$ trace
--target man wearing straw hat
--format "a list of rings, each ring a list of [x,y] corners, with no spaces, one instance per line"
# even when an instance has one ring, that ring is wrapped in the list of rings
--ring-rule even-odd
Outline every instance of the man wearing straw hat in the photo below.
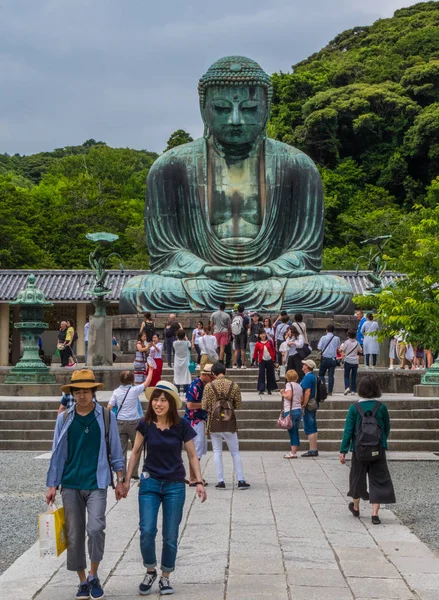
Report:
[[[59,415],[56,422],[50,463],[47,478],[48,490],[46,496],[47,504],[54,503],[58,485],[62,486],[62,497],[65,514],[67,539],[67,569],[78,573],[80,582],[76,599],[103,598],[104,592],[97,575],[98,566],[103,557],[105,541],[105,516],[108,485],[112,484],[112,470],[117,473],[116,500],[126,496],[123,477],[124,461],[115,416],[107,409],[103,409],[96,400],[96,391],[104,388],[102,383],[96,382],[93,371],[86,369],[74,371],[70,384],[62,386],[62,391],[73,395],[75,402],[67,411]],[[87,578],[85,570],[87,566],[85,548],[86,532],[88,536],[88,549],[91,563],[90,572]]]

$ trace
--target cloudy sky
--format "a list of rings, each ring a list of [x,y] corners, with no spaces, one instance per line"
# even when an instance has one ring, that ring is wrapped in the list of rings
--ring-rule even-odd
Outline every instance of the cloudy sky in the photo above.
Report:
[[[80,144],[91,137],[113,146],[162,151],[170,134],[178,128],[187,129],[195,138],[202,130],[197,101],[197,81],[213,61],[222,56],[233,54],[246,55],[257,60],[267,72],[281,71],[288,72],[293,64],[320,49],[341,31],[355,26],[372,24],[376,19],[391,16],[396,9],[417,3],[409,0],[0,0],[0,152],[27,154],[69,145]]]

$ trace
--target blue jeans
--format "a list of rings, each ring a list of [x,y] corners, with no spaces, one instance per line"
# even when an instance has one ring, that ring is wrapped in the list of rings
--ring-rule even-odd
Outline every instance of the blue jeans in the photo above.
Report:
[[[179,527],[182,517],[186,491],[184,482],[172,482],[154,479],[150,477],[146,478],[142,474],[139,493],[140,533],[140,545],[144,566],[148,568],[154,568],[157,564],[156,558],[155,541],[157,530],[158,511],[162,503],[162,527],[163,543],[161,561],[161,569],[165,572],[174,572],[177,549]]]
[[[319,376],[321,381],[325,383],[325,377],[327,371],[328,373],[328,393],[332,393],[334,386],[334,376],[336,364],[335,358],[329,358],[323,357],[320,364],[319,371]]]
[[[284,412],[284,418],[290,413],[292,418],[293,426],[288,432],[290,437],[290,445],[299,447],[300,445],[299,433],[299,429],[302,418],[302,409],[298,408],[291,411]]]
[[[305,410],[303,414],[303,421],[304,431],[307,436],[318,432],[317,422],[316,417],[316,411],[311,411]]]
[[[366,365],[369,366],[370,364],[370,357],[372,357],[372,362],[373,366],[376,366],[377,360],[377,354],[366,354]]]
[[[344,379],[345,389],[349,388],[351,392],[356,392],[356,382],[357,378],[358,364],[354,364],[345,362],[344,367]]]

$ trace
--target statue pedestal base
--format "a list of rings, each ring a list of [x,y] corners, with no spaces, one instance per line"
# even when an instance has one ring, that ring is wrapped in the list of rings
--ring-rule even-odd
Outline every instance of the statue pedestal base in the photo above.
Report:
[[[90,317],[89,339],[88,346],[88,357],[87,361],[90,366],[113,366],[112,351],[112,321],[111,317],[105,316],[98,316],[94,315]]]
[[[414,386],[414,396],[422,398],[422,397],[435,398],[439,397],[439,385],[420,384]]]

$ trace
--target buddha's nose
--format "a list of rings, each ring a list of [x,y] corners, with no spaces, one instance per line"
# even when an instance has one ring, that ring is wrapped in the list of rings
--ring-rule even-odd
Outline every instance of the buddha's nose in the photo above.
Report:
[[[233,109],[231,117],[231,124],[236,125],[238,125],[242,124],[242,117],[241,113],[237,104],[233,105]]]

